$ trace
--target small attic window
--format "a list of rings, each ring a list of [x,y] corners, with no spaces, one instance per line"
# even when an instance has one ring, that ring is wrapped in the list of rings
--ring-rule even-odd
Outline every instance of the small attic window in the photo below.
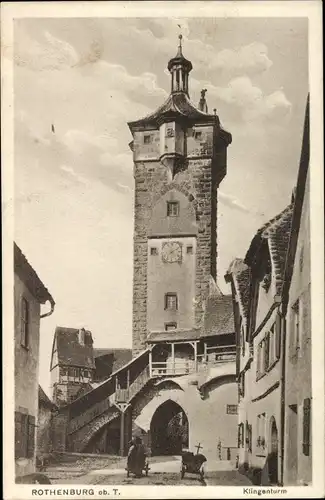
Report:
[[[269,289],[271,284],[271,262],[269,258],[266,265],[265,272],[264,277],[263,277],[261,285],[266,292],[268,292]]]
[[[153,136],[150,134],[145,134],[144,137],[144,144],[148,144],[152,143],[153,139]]]

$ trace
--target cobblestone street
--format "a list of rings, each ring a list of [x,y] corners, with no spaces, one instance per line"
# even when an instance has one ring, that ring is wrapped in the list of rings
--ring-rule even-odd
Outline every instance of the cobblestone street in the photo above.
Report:
[[[229,485],[236,486],[246,486],[251,484],[248,478],[242,475],[234,468],[232,463],[219,461],[209,461],[208,463],[204,481],[201,481],[198,475],[194,474],[185,474],[185,478],[181,479],[180,474],[180,457],[151,457],[149,474],[140,478],[127,477],[125,469],[126,459],[115,456],[102,458],[90,457],[79,457],[74,460],[65,461],[49,466],[45,472],[52,484],[77,484],[100,485],[180,485],[196,486],[215,485],[225,486]]]

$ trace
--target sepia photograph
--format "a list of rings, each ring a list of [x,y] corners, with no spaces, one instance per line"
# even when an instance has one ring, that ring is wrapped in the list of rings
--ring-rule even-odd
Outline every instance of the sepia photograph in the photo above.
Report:
[[[220,487],[229,487],[224,494],[229,497],[267,495],[305,498],[324,493],[324,381],[323,196],[321,188],[323,180],[321,93],[321,2],[133,2],[71,2],[5,3],[3,13],[11,13],[10,28],[2,15],[3,101],[7,127],[2,130],[7,161],[2,162],[3,253],[4,336],[6,462],[13,484],[6,486],[6,498],[93,498],[97,495],[126,498],[199,498],[216,498]]]

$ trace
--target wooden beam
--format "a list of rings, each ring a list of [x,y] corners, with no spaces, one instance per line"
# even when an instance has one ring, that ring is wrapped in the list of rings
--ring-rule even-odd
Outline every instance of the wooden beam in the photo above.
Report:
[[[124,434],[125,430],[125,415],[124,411],[121,411],[120,416],[120,456],[124,456],[125,438]]]

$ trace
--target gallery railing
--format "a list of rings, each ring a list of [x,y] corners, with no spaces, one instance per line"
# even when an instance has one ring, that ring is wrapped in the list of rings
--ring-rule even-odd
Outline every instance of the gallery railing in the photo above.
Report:
[[[233,346],[212,347],[208,347],[205,354],[197,355],[196,359],[180,359],[176,357],[174,361],[170,358],[165,362],[157,362],[153,361],[151,364],[151,373],[152,377],[179,375],[194,373],[203,371],[214,366],[225,363],[233,363],[236,359],[236,347],[232,345]]]

